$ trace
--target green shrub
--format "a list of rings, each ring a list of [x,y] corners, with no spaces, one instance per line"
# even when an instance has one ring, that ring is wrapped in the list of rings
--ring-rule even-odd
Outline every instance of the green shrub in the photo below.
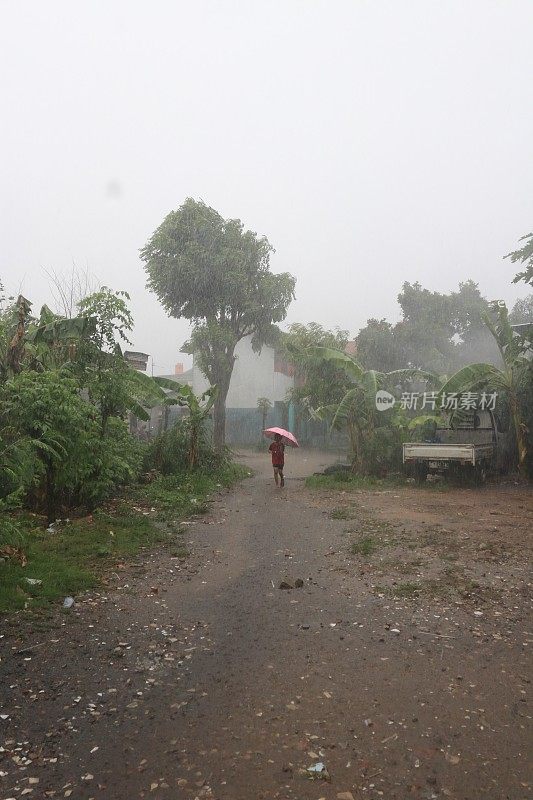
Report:
[[[383,477],[391,472],[396,472],[402,469],[402,445],[407,437],[405,430],[399,426],[389,425],[375,428],[372,437],[365,438],[362,444],[362,460],[366,474]]]
[[[112,417],[108,422],[105,437],[101,436],[99,431],[88,437],[86,443],[86,473],[70,484],[67,475],[65,475],[65,487],[71,506],[84,506],[91,509],[95,507],[120,486],[132,483],[139,477],[146,447],[128,433],[126,422]]]
[[[93,508],[119,485],[131,480],[138,474],[142,460],[141,446],[129,435],[125,422],[116,418],[110,418],[103,436],[97,409],[81,396],[76,383],[71,376],[60,371],[39,372],[29,371],[20,374],[5,383],[0,392],[0,418],[4,424],[4,438],[13,454],[8,464],[5,459],[0,469],[4,491],[13,489],[14,484],[18,482],[18,491],[23,494],[27,505],[37,511],[46,513],[49,521],[79,506]]]
[[[179,474],[188,471],[191,428],[189,420],[186,418],[179,421],[167,431],[158,435],[148,446],[144,460],[144,466],[146,470],[154,469],[165,475]],[[230,462],[230,453],[227,448],[222,454],[215,452],[210,437],[203,424],[199,431],[196,469],[203,472],[212,473],[220,469]]]
[[[202,514],[208,511],[208,496],[222,487],[229,487],[245,477],[249,477],[251,473],[246,467],[230,462],[218,469],[210,472],[195,470],[189,472],[183,471],[178,473],[158,476],[142,490],[145,499],[159,509],[159,518],[169,520],[194,514]]]

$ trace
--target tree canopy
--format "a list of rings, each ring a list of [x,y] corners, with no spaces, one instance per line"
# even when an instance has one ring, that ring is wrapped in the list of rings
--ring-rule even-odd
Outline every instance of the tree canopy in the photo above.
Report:
[[[305,407],[318,407],[341,399],[346,390],[345,374],[335,365],[310,357],[309,348],[314,347],[330,348],[343,351],[349,340],[349,331],[339,329],[329,330],[314,321],[307,324],[295,323],[289,326],[289,330],[282,335],[281,341],[288,358],[296,367],[296,384],[291,393],[292,399]]]
[[[519,298],[515,303],[509,317],[510,321],[514,324],[527,323],[533,323],[533,293],[532,293],[523,298]]]
[[[472,280],[460,283],[457,291],[446,294],[425,289],[418,283],[405,282],[398,297],[398,301],[402,311],[402,318],[395,324],[382,320],[369,320],[366,327],[359,332],[357,339],[357,349],[358,357],[363,365],[384,371],[412,367],[432,370],[441,374],[449,373],[471,360],[473,354],[481,350],[487,360],[497,359],[497,351],[483,322],[483,316],[490,306]]]
[[[148,277],[147,285],[156,295],[170,316],[189,319],[193,325],[191,340],[185,346],[186,352],[194,352],[200,367],[210,382],[219,386],[215,408],[215,444],[223,446],[225,431],[225,402],[233,368],[235,347],[242,338],[251,336],[254,347],[259,350],[272,333],[272,325],[285,319],[288,306],[294,296],[295,279],[289,273],[273,274],[270,270],[270,257],[273,249],[267,238],[245,229],[239,219],[224,219],[218,212],[201,201],[188,198],[178,209],[168,214],[140,252]]]
[[[508,254],[505,258],[510,258],[512,263],[520,263],[525,267],[524,271],[518,273],[513,280],[514,284],[520,281],[533,285],[533,231],[522,237],[519,242],[526,242],[521,248]]]

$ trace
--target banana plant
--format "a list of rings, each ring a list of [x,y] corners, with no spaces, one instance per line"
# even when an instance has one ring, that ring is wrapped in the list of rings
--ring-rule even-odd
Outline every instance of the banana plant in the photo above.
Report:
[[[348,388],[340,403],[315,409],[317,417],[330,419],[332,429],[346,427],[350,440],[353,471],[363,471],[364,445],[372,440],[377,424],[376,393],[384,386],[396,381],[419,379],[434,381],[435,375],[418,369],[403,369],[385,373],[374,370],[367,370],[351,356],[339,350],[321,347],[312,347],[307,350],[309,357],[325,363],[330,363],[345,374],[348,384]]]
[[[84,316],[72,318],[63,318],[53,313],[47,305],[43,305],[38,318],[32,317],[30,302],[20,294],[14,306],[3,313],[0,322],[0,379],[4,380],[26,369],[30,369],[40,372],[50,369],[60,368],[75,358],[77,344],[90,333],[94,325],[94,320]]]
[[[210,387],[198,398],[189,386],[183,386],[178,395],[178,403],[189,410],[189,415],[190,435],[188,460],[190,469],[194,469],[198,463],[199,443],[199,439],[202,426],[204,422],[214,405],[218,395],[218,388],[216,385]]]
[[[257,401],[257,407],[258,411],[261,415],[262,419],[262,425],[261,430],[264,430],[266,427],[266,422],[268,413],[272,407],[272,403],[268,398],[264,397],[260,397]]]
[[[124,403],[126,410],[132,413],[139,419],[147,421],[151,418],[148,410],[156,406],[174,404],[174,401],[169,401],[169,394],[164,389],[176,389],[176,382],[158,377],[152,377],[136,370],[127,364],[126,370]]]
[[[441,388],[441,395],[466,391],[476,391],[489,389],[503,393],[509,405],[509,410],[513,421],[519,460],[519,469],[522,470],[528,454],[527,436],[528,432],[522,413],[523,406],[520,398],[525,392],[531,404],[533,393],[533,371],[531,361],[527,354],[528,348],[527,340],[514,331],[509,322],[507,306],[501,301],[491,303],[490,311],[482,318],[497,343],[503,365],[499,367],[486,363],[477,363],[466,366],[454,374]]]
[[[2,311],[0,321],[0,379],[4,381],[21,371],[25,353],[25,338],[28,325],[31,320],[31,302],[20,294],[15,304]]]
[[[45,305],[41,308],[39,319],[29,325],[25,338],[30,367],[39,371],[50,369],[59,368],[75,360],[79,343],[93,332],[95,325],[94,318],[83,316],[68,318],[57,315]]]

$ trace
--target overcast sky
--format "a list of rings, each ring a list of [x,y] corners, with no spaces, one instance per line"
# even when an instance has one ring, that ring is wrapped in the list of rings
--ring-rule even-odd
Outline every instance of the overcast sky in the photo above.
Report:
[[[396,297],[404,281],[418,281],[430,289],[448,291],[472,277],[489,299],[502,298],[511,304],[528,289],[509,283],[517,269],[501,258],[533,227],[533,0],[202,0],[45,0],[0,0],[0,77],[2,120],[0,127],[0,275],[11,292],[21,291],[38,306],[51,298],[43,268],[69,272],[73,262],[91,272],[103,284],[130,292],[136,321],[134,347],[153,355],[157,374],[171,371],[189,329],[185,321],[170,320],[147,289],[138,251],[167,213],[189,196],[202,199],[226,217],[240,217],[247,227],[267,236],[275,248],[273,271],[289,271],[297,277],[297,295],[287,321],[315,321],[356,332],[369,317],[398,318]]]

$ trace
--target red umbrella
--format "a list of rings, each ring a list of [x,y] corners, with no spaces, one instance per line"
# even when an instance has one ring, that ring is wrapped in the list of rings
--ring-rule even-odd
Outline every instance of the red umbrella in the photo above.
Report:
[[[275,435],[278,434],[282,436],[283,444],[288,445],[294,447],[300,447],[294,435],[288,431],[284,429],[277,427],[272,427],[267,429],[263,430],[263,434],[269,438],[274,439]]]

